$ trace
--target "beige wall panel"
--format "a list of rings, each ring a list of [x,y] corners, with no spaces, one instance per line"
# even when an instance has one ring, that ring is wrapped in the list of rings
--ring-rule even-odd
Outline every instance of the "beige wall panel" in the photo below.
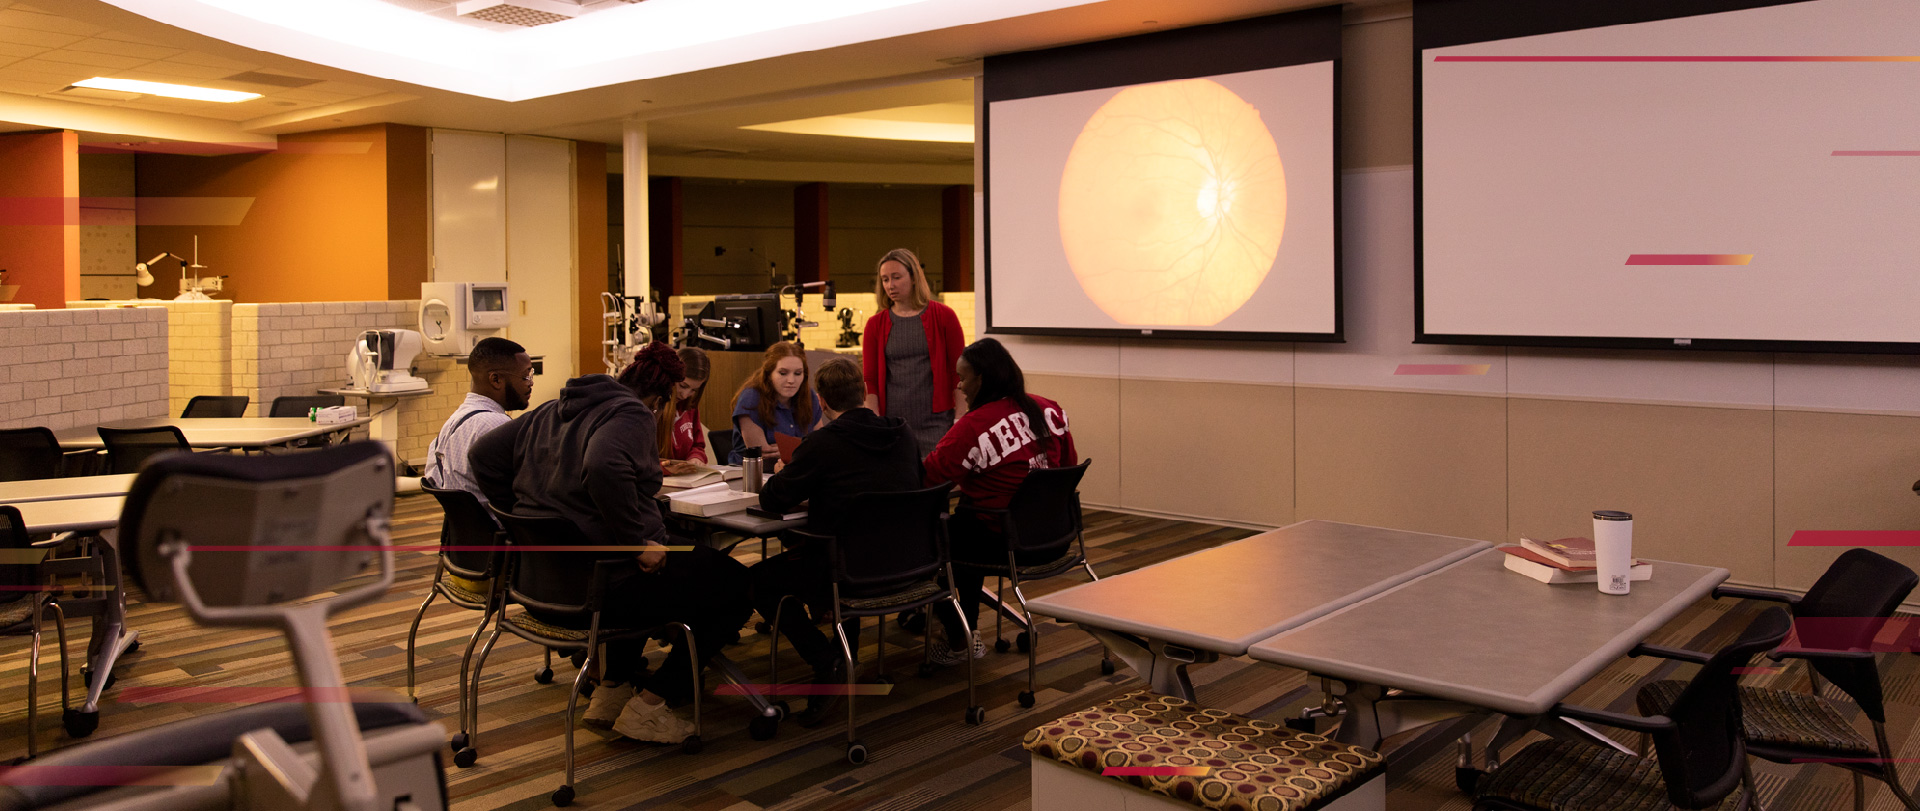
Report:
[[[1490,540],[1504,538],[1506,527],[1506,404],[1501,398],[1302,387],[1296,390],[1296,520],[1324,519]],[[1229,434],[1236,442],[1245,436]]]
[[[1785,588],[1806,589],[1845,548],[1786,546],[1796,530],[1920,530],[1920,500],[1910,488],[1920,476],[1920,417],[1779,411],[1776,420],[1775,583]],[[1920,570],[1920,548],[1900,547],[1874,550]]]
[[[1065,409],[1078,454],[1083,459],[1093,459],[1080,489],[1085,503],[1103,505],[1121,505],[1121,480],[1123,464],[1120,437],[1120,380],[1105,378],[1028,374],[1026,379],[1029,392],[1057,401]]]
[[[1591,536],[1593,509],[1620,509],[1634,514],[1634,550],[1637,557],[1727,567],[1737,581],[1765,584],[1773,582],[1773,433],[1771,411],[1522,399],[1510,400],[1510,538]]]
[[[1273,526],[1294,522],[1293,391],[1292,387],[1128,379],[1120,383],[1121,430],[1126,442],[1121,474],[1121,503],[1128,508]]]

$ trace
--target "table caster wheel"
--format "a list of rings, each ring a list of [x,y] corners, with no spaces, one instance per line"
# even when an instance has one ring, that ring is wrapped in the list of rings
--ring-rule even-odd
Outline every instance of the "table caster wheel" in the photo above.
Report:
[[[688,737],[681,742],[681,750],[683,754],[691,755],[699,753],[704,748],[704,743],[700,735],[696,734]]]
[[[1009,651],[1012,647],[1008,640],[1001,638],[995,640],[994,645],[995,652],[1004,653]]]
[[[1116,667],[1114,663],[1111,659],[1102,659],[1099,666],[1100,675],[1107,676],[1113,675],[1116,671]]]
[[[99,711],[87,712],[75,709],[68,709],[63,712],[63,726],[69,737],[78,739],[87,737],[98,728],[99,720]]]
[[[477,761],[477,750],[469,746],[464,746],[455,753],[454,760],[457,767],[464,768],[468,768],[474,765]]]
[[[1015,647],[1022,653],[1026,653],[1030,651],[1032,644],[1032,635],[1028,632],[1023,631],[1017,635],[1015,642]]]
[[[1023,708],[1032,708],[1035,704],[1035,694],[1030,691],[1021,691],[1017,697],[1019,705]]]
[[[1317,734],[1317,724],[1315,720],[1311,718],[1297,717],[1285,719],[1285,726],[1294,731],[1312,734]]]
[[[970,725],[983,725],[986,715],[984,707],[976,705],[968,708],[965,721]]]
[[[555,675],[550,667],[544,667],[534,674],[534,680],[540,684],[551,684]]]
[[[563,785],[551,795],[551,800],[554,805],[558,807],[565,807],[571,805],[575,797],[574,788],[569,785]]]
[[[868,759],[868,752],[867,747],[863,742],[856,740],[848,744],[845,755],[848,762],[856,766],[866,763]]]
[[[1478,769],[1470,767],[1457,767],[1455,769],[1455,778],[1456,786],[1462,793],[1470,795],[1474,793],[1478,780],[1484,772]]]
[[[751,740],[760,741],[770,740],[777,735],[780,718],[775,716],[763,716],[755,716],[749,723],[749,732]]]
[[[451,738],[449,744],[452,751],[456,754],[462,749],[467,748],[469,741],[469,737],[467,733],[463,731],[454,734]]]

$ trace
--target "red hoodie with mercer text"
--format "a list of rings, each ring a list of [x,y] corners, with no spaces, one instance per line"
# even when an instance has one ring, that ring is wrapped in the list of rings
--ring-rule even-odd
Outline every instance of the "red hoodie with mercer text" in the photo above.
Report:
[[[959,418],[924,461],[926,484],[931,485],[952,481],[975,506],[994,509],[1004,508],[1030,469],[1069,466],[1079,462],[1063,409],[1053,401],[1035,395],[1031,397],[1043,412],[1045,426],[1033,426],[1012,398],[1003,398],[967,412]],[[1042,443],[1042,437],[1050,435],[1054,441]]]

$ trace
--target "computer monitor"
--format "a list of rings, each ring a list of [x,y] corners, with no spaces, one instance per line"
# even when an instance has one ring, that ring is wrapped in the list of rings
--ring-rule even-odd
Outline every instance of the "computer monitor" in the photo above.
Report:
[[[778,293],[721,295],[703,307],[696,320],[704,334],[731,341],[724,349],[730,351],[760,351],[780,340],[785,316],[781,308]],[[741,325],[733,328],[707,326],[708,321],[734,320]],[[703,347],[709,350],[723,349],[716,345],[708,344]]]

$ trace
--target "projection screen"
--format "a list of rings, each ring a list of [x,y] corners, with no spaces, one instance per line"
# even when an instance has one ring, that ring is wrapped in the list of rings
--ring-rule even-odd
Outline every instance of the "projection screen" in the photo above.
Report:
[[[1613,0],[1421,0],[1414,19],[1421,71],[1417,336],[1422,342],[1912,353],[1920,350],[1920,274],[1914,271],[1920,236],[1913,217],[1920,194],[1920,2],[1909,0],[1665,0],[1656,3]]]
[[[1341,15],[1331,8],[988,59],[984,69],[987,331],[1005,333],[1340,341],[1336,164],[1336,95]]]

